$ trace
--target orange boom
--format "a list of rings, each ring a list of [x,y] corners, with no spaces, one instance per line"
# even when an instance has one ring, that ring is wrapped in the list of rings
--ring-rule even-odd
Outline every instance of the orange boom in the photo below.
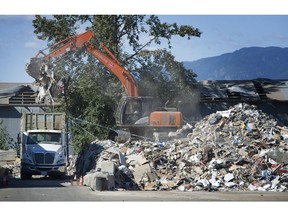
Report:
[[[55,78],[57,74],[49,68],[50,59],[58,57],[73,50],[85,47],[86,51],[87,51],[104,65],[111,72],[119,79],[127,95],[119,102],[117,111],[116,122],[119,127],[133,134],[144,136],[152,137],[153,132],[160,131],[174,131],[182,126],[182,114],[175,108],[162,108],[161,111],[157,109],[152,98],[150,97],[142,97],[138,96],[138,91],[135,80],[129,71],[128,71],[105,45],[104,43],[100,42],[93,32],[89,31],[70,37],[55,44],[51,48],[52,52],[45,54],[43,49],[26,65],[26,72],[37,80],[40,81],[50,80],[50,84],[55,83]],[[45,89],[45,92],[49,92],[49,89]],[[44,86],[52,86],[50,85],[41,85]],[[43,58],[38,56],[43,55]]]

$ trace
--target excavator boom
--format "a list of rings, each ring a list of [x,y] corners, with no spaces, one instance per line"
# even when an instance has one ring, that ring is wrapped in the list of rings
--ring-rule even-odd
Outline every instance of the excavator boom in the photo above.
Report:
[[[176,110],[165,110],[156,108],[153,101],[150,97],[139,97],[136,84],[134,79],[130,72],[126,70],[109,49],[105,45],[104,43],[99,42],[99,47],[95,47],[91,40],[93,39],[97,40],[93,32],[89,31],[70,37],[55,44],[51,48],[51,52],[47,54],[42,49],[35,57],[31,59],[30,63],[26,65],[26,72],[33,77],[39,82],[43,82],[42,87],[46,87],[43,92],[49,92],[52,85],[51,83],[55,84],[57,75],[54,71],[49,69],[50,59],[62,56],[64,54],[83,47],[93,56],[97,59],[111,72],[118,77],[124,88],[126,93],[126,97],[122,98],[118,105],[116,120],[117,125],[122,129],[127,130],[131,133],[151,137],[151,134],[156,131],[174,131],[182,126],[182,114]],[[40,103],[43,97],[38,96]]]
[[[125,89],[127,96],[137,97],[138,95],[137,87],[134,79],[130,73],[125,69],[113,54],[109,50],[104,44],[105,43],[100,43],[100,45],[109,55],[104,54],[100,49],[94,47],[91,43],[91,39],[96,37],[92,31],[87,31],[87,32],[74,36],[59,42],[53,45],[52,50],[49,54],[45,54],[44,51],[39,51],[35,58],[32,58],[30,64],[26,65],[26,70],[29,75],[39,80],[42,74],[49,76],[48,72],[44,72],[46,62],[53,58],[58,57],[70,51],[83,47],[91,54],[103,64],[106,66],[109,71],[116,75],[122,84]],[[41,54],[45,56],[41,58],[39,56]]]

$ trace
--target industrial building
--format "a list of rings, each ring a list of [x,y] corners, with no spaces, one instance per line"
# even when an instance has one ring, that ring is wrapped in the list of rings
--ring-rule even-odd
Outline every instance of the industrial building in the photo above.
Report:
[[[288,80],[256,79],[258,80],[207,80],[198,82],[198,87],[200,96],[196,106],[194,107],[191,115],[195,116],[194,121],[197,121],[208,115],[217,111],[226,110],[238,103],[243,102],[255,105],[264,112],[271,115],[282,124],[288,126]],[[0,83],[0,121],[2,121],[2,127],[5,127],[10,135],[12,144],[17,144],[17,137],[20,131],[21,114],[25,112],[51,112],[52,107],[51,104],[43,103],[39,104],[36,99],[38,88],[30,83]]]
[[[36,103],[36,93],[38,88],[30,83],[0,83],[0,122],[2,122],[1,126],[6,128],[10,136],[12,145],[17,145],[17,138],[20,131],[21,115],[25,112],[31,112],[35,113],[44,112],[51,112],[51,105],[44,104],[40,104]]]

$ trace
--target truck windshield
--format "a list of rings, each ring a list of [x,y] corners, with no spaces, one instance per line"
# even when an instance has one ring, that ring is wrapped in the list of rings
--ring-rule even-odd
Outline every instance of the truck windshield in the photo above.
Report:
[[[50,133],[38,132],[36,133],[29,133],[28,140],[27,144],[39,144],[43,143],[48,144],[61,144],[61,134],[59,133]]]

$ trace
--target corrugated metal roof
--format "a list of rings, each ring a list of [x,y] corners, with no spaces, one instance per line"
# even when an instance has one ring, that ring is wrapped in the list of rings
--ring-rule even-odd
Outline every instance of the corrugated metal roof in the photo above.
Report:
[[[255,79],[257,80],[207,80],[199,81],[199,87],[202,101],[248,101],[267,100],[288,101],[288,80]],[[36,93],[37,89],[37,86],[35,86],[30,83],[0,83],[0,104],[5,104],[9,103],[9,99],[14,96],[18,92],[25,87],[29,88]]]
[[[1,85],[1,87],[5,86],[9,86],[10,87],[0,89],[0,104],[3,105],[11,105],[30,104],[35,104],[35,96],[36,88],[31,85],[26,85],[18,84],[20,85],[13,84],[9,84],[11,85]]]
[[[34,106],[42,106],[40,107],[48,106],[46,107],[52,106],[51,103],[44,101],[40,103],[36,100],[37,98],[37,92],[39,92],[39,86],[35,85],[31,83],[0,83],[0,106],[27,106],[25,105]],[[55,102],[54,101],[53,106],[59,106],[60,104],[59,102]]]
[[[233,100],[246,101],[269,100],[288,101],[288,80],[279,80],[259,79],[256,80],[217,80],[213,81],[205,80],[199,82],[201,95],[203,101]]]
[[[281,81],[283,82],[276,83],[270,84],[272,83],[266,83],[262,84],[263,88],[266,93],[267,97],[273,100],[286,101],[288,101],[288,81]]]
[[[16,83],[12,82],[14,83],[10,82],[0,82],[0,90],[3,89],[14,87],[23,85],[27,86],[25,85],[32,85],[32,83]]]

